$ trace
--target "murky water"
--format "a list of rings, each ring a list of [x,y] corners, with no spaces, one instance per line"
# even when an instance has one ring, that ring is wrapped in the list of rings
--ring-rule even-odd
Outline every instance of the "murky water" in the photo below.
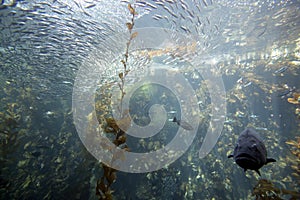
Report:
[[[269,197],[280,199],[300,198],[299,189],[300,166],[299,149],[299,115],[300,31],[300,1],[262,1],[240,0],[236,1],[188,0],[145,0],[135,1],[49,0],[15,1],[5,0],[0,3],[0,90],[1,104],[0,111],[1,167],[0,182],[2,199],[229,199],[263,199]],[[247,126],[255,129],[263,139],[269,156],[278,161],[260,168],[261,177],[251,170],[245,171],[226,157],[232,153],[238,136]],[[172,122],[174,117],[181,120],[181,124]],[[103,165],[94,157],[101,158]]]

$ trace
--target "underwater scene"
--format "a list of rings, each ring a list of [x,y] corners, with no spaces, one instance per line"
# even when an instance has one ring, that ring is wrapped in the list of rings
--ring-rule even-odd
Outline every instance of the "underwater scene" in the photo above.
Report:
[[[205,199],[209,200],[236,199],[300,199],[300,0],[85,0],[1,0],[0,5],[0,138],[0,199],[32,199],[149,200]]]

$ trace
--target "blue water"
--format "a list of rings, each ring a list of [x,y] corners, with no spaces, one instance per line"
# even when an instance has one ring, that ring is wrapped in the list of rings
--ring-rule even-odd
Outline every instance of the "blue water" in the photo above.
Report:
[[[138,49],[137,42],[130,44],[137,49],[129,49],[129,73],[124,86],[129,90],[151,74],[155,63],[166,66],[160,75],[161,79],[167,80],[175,74],[180,74],[191,86],[196,95],[199,119],[193,118],[187,122],[191,124],[197,124],[196,135],[186,152],[172,163],[153,172],[137,173],[116,172],[116,180],[110,187],[114,199],[256,199],[253,191],[258,182],[265,179],[273,183],[274,187],[295,192],[299,196],[299,174],[293,166],[299,166],[299,159],[291,153],[292,146],[285,143],[299,136],[299,115],[294,114],[299,105],[290,104],[287,99],[299,92],[299,29],[299,1],[152,1],[132,1],[138,14],[135,20],[135,28],[143,28],[148,27],[165,28],[175,33],[168,40],[163,40],[164,34],[149,39],[144,35],[148,32],[138,29],[138,37],[145,38],[145,46],[152,46],[148,49]],[[126,1],[65,1],[51,0],[37,1],[1,1],[0,6],[0,99],[0,154],[1,166],[0,181],[1,199],[100,199],[96,194],[96,186],[103,174],[103,168],[100,162],[91,154],[82,141],[74,124],[72,102],[72,95],[75,79],[80,69],[100,68],[96,96],[86,96],[86,101],[99,101],[99,105],[107,107],[95,111],[101,126],[106,127],[104,118],[112,117],[112,106],[109,102],[120,81],[118,74],[123,71],[121,61],[126,46],[128,31],[125,23],[131,20]],[[180,108],[184,98],[165,87],[155,84],[146,84],[132,93],[129,103],[129,111],[133,122],[141,126],[147,126],[150,122],[149,112],[152,105],[157,104],[163,105],[167,119],[162,130],[151,138],[141,139],[128,135],[126,141],[131,152],[147,153],[163,147],[171,141],[181,127],[172,121],[173,117],[182,118],[186,113]],[[238,135],[247,127],[253,127],[263,138],[269,156],[278,161],[260,168],[261,178],[253,171],[245,171],[226,157],[233,151]],[[221,134],[212,150],[201,160],[198,153],[203,143],[211,121],[215,119],[211,112],[216,108],[226,110]],[[206,70],[220,75],[224,85],[226,96],[211,95],[209,82],[203,74]],[[227,105],[212,105],[213,98],[224,98]],[[275,195],[283,199],[290,199],[290,195],[268,192],[268,196]],[[171,83],[181,92],[181,81],[176,79]],[[111,141],[115,140],[115,135],[103,132]],[[141,50],[146,50],[152,54],[147,57]],[[186,51],[195,43],[196,50]],[[281,73],[277,72],[284,66],[288,67]],[[189,39],[182,41],[182,35]],[[116,34],[119,39],[113,40]]]

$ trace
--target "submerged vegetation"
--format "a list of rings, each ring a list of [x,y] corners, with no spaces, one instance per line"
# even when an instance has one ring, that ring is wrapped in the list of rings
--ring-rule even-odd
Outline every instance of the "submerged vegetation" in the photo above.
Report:
[[[129,52],[130,45],[132,41],[137,35],[139,33],[135,32],[132,32],[133,29],[135,24],[134,23],[137,13],[130,3],[129,5],[128,3],[128,9],[132,17],[131,18],[131,22],[127,22],[126,25],[128,29],[130,35],[128,40],[126,43],[126,48],[124,56],[124,59],[121,60],[121,62],[123,66],[123,72],[120,72],[119,75],[118,75],[121,81],[121,83],[118,83],[119,88],[121,92],[121,96],[119,109],[119,113],[122,114],[122,106],[124,95],[126,94],[124,90],[125,82],[126,77],[130,71],[128,64]]]
[[[300,93],[295,92],[294,94],[293,92],[293,97],[287,99],[288,102],[297,106],[297,108],[295,110],[295,114],[298,118],[299,120],[300,118]],[[300,122],[299,125],[300,127]]]
[[[264,179],[260,179],[257,184],[254,188],[252,193],[256,198],[257,200],[274,199],[281,200],[286,199],[287,196],[290,200],[295,200],[300,198],[300,194],[299,190],[288,190],[284,188],[280,188],[275,186],[272,182],[272,181]],[[300,186],[300,137],[298,136],[297,135],[295,140],[289,140],[285,142],[286,144],[290,145],[290,150],[291,154],[287,154],[285,160],[292,170],[288,177],[293,180],[293,184]],[[300,103],[300,94],[298,93],[293,93],[292,97],[287,99],[288,102],[295,105],[299,105]],[[299,117],[297,111],[297,107],[295,113],[299,119]],[[299,133],[299,130],[297,130],[297,133]],[[286,178],[283,180],[287,180],[287,176]],[[291,175],[293,178],[289,177]],[[300,121],[299,124],[300,126]]]
[[[73,8],[61,1],[38,2],[31,7],[31,2],[16,1],[10,6],[6,0],[0,8],[1,38],[0,54],[1,58],[0,91],[1,102],[0,109],[0,199],[63,199],[67,197],[71,199],[141,199],[299,199],[300,183],[300,145],[299,130],[300,122],[299,93],[298,89],[300,69],[300,40],[292,37],[298,37],[299,15],[294,12],[299,6],[294,6],[291,11],[284,6],[260,18],[255,14],[247,15],[247,19],[256,18],[248,22],[243,14],[239,12],[240,5],[220,6],[220,17],[215,16],[213,1],[192,1],[199,6],[191,6],[183,1],[138,1],[134,4],[129,4],[127,0],[121,1],[127,5],[126,13],[130,15],[130,21],[122,24],[129,33],[128,40],[124,40],[126,47],[119,62],[121,69],[113,69],[114,83],[101,83],[95,95],[95,111],[103,133],[113,144],[126,151],[154,151],[163,147],[172,139],[179,126],[172,121],[166,122],[163,131],[151,138],[135,140],[126,133],[126,128],[134,121],[138,124],[146,126],[149,122],[149,107],[156,103],[163,104],[167,111],[168,118],[180,117],[180,98],[177,102],[175,95],[151,84],[140,87],[132,97],[128,110],[123,108],[123,103],[133,70],[130,61],[136,54],[152,61],[156,59],[167,65],[171,63],[175,66],[170,73],[181,73],[191,84],[199,101],[197,103],[201,112],[197,136],[187,152],[175,162],[160,170],[143,174],[126,174],[97,161],[85,148],[78,137],[73,122],[71,107],[71,97],[73,74],[77,70],[83,58],[88,54],[90,45],[99,45],[99,39],[114,33],[118,16],[113,16],[102,25],[101,13],[114,15],[109,8],[97,12],[97,20],[82,18],[95,12],[88,12],[107,2],[73,1]],[[185,33],[192,33],[192,26],[200,36],[196,42],[186,46],[161,46],[157,49],[144,49],[131,53],[130,48],[138,33],[134,32],[140,12],[138,8],[144,8],[154,20],[181,30]],[[277,159],[276,164],[264,167],[261,172],[263,180],[250,171],[246,173],[236,167],[227,157],[237,139],[238,135],[246,127],[252,127],[263,137],[269,155]],[[223,109],[212,107],[208,86],[215,84],[210,80],[203,80],[197,69],[203,69],[222,74],[226,92],[227,112],[222,134],[217,144],[209,155],[203,159],[199,159],[198,152],[211,119],[211,109]],[[115,87],[120,93],[117,119],[112,116],[112,91]],[[188,61],[190,51],[196,52],[204,58],[195,66],[186,66],[181,64]],[[272,33],[286,29],[288,34],[278,38]],[[228,7],[233,7],[233,18],[225,18]],[[224,40],[214,40],[214,33],[221,35]],[[242,32],[248,24],[251,30],[248,34]],[[182,122],[178,124],[189,130],[189,126]],[[222,27],[223,18],[228,27]],[[230,48],[230,55],[224,55],[223,51],[228,52]],[[250,10],[248,4],[242,11]],[[266,44],[266,49],[257,47]],[[115,159],[123,159],[121,154]],[[63,93],[66,87],[69,93]],[[254,5],[261,6],[260,1]],[[254,10],[259,7],[250,7]]]
[[[131,15],[131,21],[126,23],[130,36],[126,43],[126,47],[124,57],[121,61],[123,67],[123,71],[118,74],[120,81],[118,84],[121,93],[120,102],[118,108],[119,114],[121,119],[117,123],[115,119],[106,115],[104,118],[106,122],[101,124],[106,124],[104,129],[107,134],[113,134],[114,136],[113,144],[120,147],[126,151],[130,151],[126,143],[126,131],[119,128],[118,124],[122,123],[126,126],[130,125],[130,119],[128,111],[123,111],[123,100],[125,95],[126,95],[124,86],[125,88],[126,77],[130,71],[128,64],[129,52],[130,45],[133,39],[137,36],[138,32],[132,32],[134,26],[135,18],[137,13],[132,5],[128,3],[128,9]],[[100,200],[109,200],[113,199],[111,185],[117,178],[116,174],[117,170],[110,167],[102,163],[103,173],[102,177],[97,181],[96,190],[96,194]],[[95,108],[97,113],[97,108],[99,108],[101,112],[103,105],[104,107],[109,106],[104,100],[105,104],[101,104],[104,102],[100,102],[100,107]],[[103,119],[103,115],[97,117]],[[110,103],[110,99],[105,99],[108,100]]]
[[[8,177],[9,170],[9,166],[11,166],[13,162],[12,158],[17,151],[19,144],[21,135],[20,134],[20,123],[21,117],[18,107],[16,103],[10,103],[6,105],[8,106],[4,112],[0,112],[0,122],[1,120],[0,129],[0,161],[1,165],[0,180],[1,193],[3,193],[7,191],[12,183],[9,176]]]
[[[286,144],[290,145],[290,150],[292,155],[288,156],[287,159],[289,163],[289,164],[294,172],[291,173],[294,177],[296,180],[295,184],[296,184],[300,185],[300,138],[298,135],[295,140],[292,140],[286,141]]]
[[[256,200],[271,200],[269,199],[278,200],[283,200],[286,195],[290,197],[288,198],[291,200],[296,200],[300,198],[300,193],[295,191],[291,191],[283,188],[281,189],[275,186],[274,185],[271,181],[264,179],[260,179],[257,184],[254,188],[253,190],[253,194],[256,198]]]

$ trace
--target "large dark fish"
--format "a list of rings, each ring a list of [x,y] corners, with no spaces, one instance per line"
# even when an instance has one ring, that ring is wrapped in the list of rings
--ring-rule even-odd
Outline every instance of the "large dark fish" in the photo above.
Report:
[[[173,119],[173,122],[176,122],[177,124],[178,125],[184,129],[187,130],[193,130],[193,127],[188,123],[184,121],[180,120],[178,120],[175,116]]]
[[[253,129],[247,128],[240,135],[238,139],[238,141],[235,147],[234,152],[233,154],[228,156],[228,158],[229,158],[233,157],[236,163],[246,171],[247,169],[254,170],[260,175],[259,169],[264,165],[265,165],[270,162],[276,162],[276,160],[272,158],[267,158],[267,152],[265,146],[263,142],[259,136]]]

